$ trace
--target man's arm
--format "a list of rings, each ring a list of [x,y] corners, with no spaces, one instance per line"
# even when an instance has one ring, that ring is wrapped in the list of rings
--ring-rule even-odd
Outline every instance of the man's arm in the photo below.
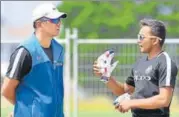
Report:
[[[163,55],[165,56],[159,56],[161,57],[160,60],[161,60],[159,66],[158,71],[159,69],[159,90],[160,88],[159,94],[150,98],[145,99],[141,99],[131,100],[131,107],[134,108],[154,109],[156,108],[165,107],[169,106],[171,99],[173,95],[173,89],[175,86],[175,84],[177,72],[178,71],[175,64],[173,63],[167,54]]]
[[[110,78],[107,84],[106,84],[109,89],[111,89],[111,90],[115,95],[119,96],[125,93],[133,94],[132,93],[134,92],[135,86],[133,75],[133,69],[132,69],[130,74],[128,78],[127,78],[125,82],[127,83],[124,83],[118,82],[112,77],[110,77]]]
[[[8,68],[6,74],[6,76],[3,81],[1,93],[10,103],[14,104],[15,102],[15,95],[16,89],[20,82],[26,74],[28,74],[31,68],[32,61],[31,57],[29,53],[26,49],[22,48],[19,48],[15,50],[12,54],[10,58],[10,60]]]
[[[1,92],[2,96],[4,96],[10,103],[14,105],[15,101],[15,91],[19,83],[19,81],[14,79],[12,79],[5,77],[3,83]]]
[[[156,108],[165,107],[169,106],[170,103],[173,95],[173,90],[175,86],[176,78],[178,70],[174,62],[172,62],[170,58],[166,55],[162,57],[164,58],[160,58],[161,62],[159,66],[159,90],[160,88],[159,94],[150,98],[145,99],[141,99],[131,100],[131,107],[134,108],[154,109]],[[167,61],[168,59],[168,63]]]
[[[124,94],[125,93],[129,93],[130,94],[134,92],[134,87],[130,85],[129,85],[126,83],[117,82],[114,78],[115,77],[111,77],[106,85],[107,85],[107,86],[113,93],[114,94],[118,96]]]
[[[164,107],[168,107],[171,101],[171,100],[173,93],[173,88],[171,87],[162,87],[164,88],[160,88],[160,93],[157,95],[149,98],[143,99],[134,99],[129,101],[129,104],[131,104],[131,108],[135,108],[150,109],[154,109]]]
[[[159,71],[158,74],[159,79],[158,83],[159,87],[159,94],[149,98],[143,99],[136,99],[128,101],[124,101],[120,104],[122,108],[122,112],[124,112],[131,108],[137,108],[150,109],[154,109],[162,107],[166,107],[169,106],[170,103],[173,95],[173,91],[175,86],[176,78],[178,70],[175,63],[171,61],[171,60],[166,54],[165,56],[161,56],[158,70]]]
[[[131,73],[131,76],[127,78],[126,83],[117,82],[114,78],[114,77],[111,76],[109,79],[109,80],[106,84],[109,89],[116,95],[118,96],[123,94],[127,92],[129,93],[133,93],[134,89],[134,81]],[[96,76],[100,77],[103,75],[100,73],[100,69],[97,65],[97,63],[96,60],[93,66],[93,71]]]

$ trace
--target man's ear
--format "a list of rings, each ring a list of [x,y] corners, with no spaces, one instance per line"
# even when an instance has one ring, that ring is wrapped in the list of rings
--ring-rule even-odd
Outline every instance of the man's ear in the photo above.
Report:
[[[40,27],[42,23],[40,22],[36,22],[35,25],[36,27]]]
[[[153,40],[153,45],[156,45],[160,43],[160,40],[156,38],[156,39]]]

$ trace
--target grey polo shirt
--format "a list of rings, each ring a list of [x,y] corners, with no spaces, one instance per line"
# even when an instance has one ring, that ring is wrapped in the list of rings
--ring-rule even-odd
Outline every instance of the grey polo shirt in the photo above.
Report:
[[[167,53],[168,52],[162,52],[156,57],[150,60],[147,59],[147,57],[143,57],[134,64],[133,68],[129,77],[127,78],[126,83],[135,87],[135,90],[132,96],[133,99],[142,99],[151,97],[156,95],[159,94],[159,88],[164,87],[169,87],[167,86],[174,88],[176,80],[176,78],[178,70],[175,63],[173,62]],[[153,115],[169,114],[169,107],[164,107],[166,108],[152,109],[149,110],[145,109],[141,109],[137,108],[132,110],[132,112],[136,114],[146,115],[155,114]]]

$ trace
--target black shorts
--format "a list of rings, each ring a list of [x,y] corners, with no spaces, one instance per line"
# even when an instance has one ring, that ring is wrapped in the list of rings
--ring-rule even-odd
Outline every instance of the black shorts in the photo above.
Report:
[[[151,114],[152,115],[147,114],[145,115],[143,114],[144,115],[139,114],[141,115],[132,113],[132,117],[171,117],[167,114],[163,115],[157,115]]]

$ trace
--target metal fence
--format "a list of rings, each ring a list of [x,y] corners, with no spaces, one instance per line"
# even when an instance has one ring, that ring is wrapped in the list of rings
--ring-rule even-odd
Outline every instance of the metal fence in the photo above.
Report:
[[[79,87],[83,87],[86,91],[91,93],[91,95],[97,95],[100,93],[106,94],[109,93],[107,89],[105,89],[104,85],[100,83],[99,84],[99,79],[94,77],[92,70],[92,66],[97,57],[106,50],[112,48],[115,52],[115,59],[119,61],[119,63],[113,73],[116,76],[117,80],[122,82],[126,79],[130,72],[132,66],[138,58],[139,58],[144,55],[139,52],[139,48],[137,44],[135,39],[102,39],[96,40],[78,40],[78,45],[73,46],[79,50],[74,51],[76,57],[74,63],[76,64],[74,67],[75,73],[78,73],[75,78],[78,80],[78,85]],[[169,54],[172,59],[177,65],[179,68],[179,39],[168,39],[167,41],[166,39],[166,43],[164,46],[164,50],[166,50]]]
[[[78,39],[77,35],[77,31],[71,36],[69,30],[67,30],[66,37],[65,39],[58,39],[58,42],[64,45],[65,51],[65,70],[64,75],[65,97],[65,117],[78,117],[78,109],[80,105],[78,103],[79,93],[86,97],[93,97],[98,95],[102,95],[107,96],[113,98],[113,94],[106,88],[104,84],[99,81],[99,78],[95,77],[92,71],[92,67],[93,63],[99,55],[108,49],[114,49],[115,53],[115,60],[120,61],[113,73],[118,81],[124,82],[130,72],[132,66],[139,57],[143,56],[139,51],[136,39]],[[165,45],[164,47],[171,57],[176,63],[179,68],[179,39],[166,39]],[[3,58],[9,58],[12,51],[16,46],[20,41],[15,41],[13,40],[7,41],[2,40],[1,43],[1,60],[4,60],[3,63],[8,62],[8,60]],[[70,105],[73,105],[73,112],[71,115]],[[70,104],[70,97],[74,98],[73,99],[73,104]],[[11,48],[8,54],[7,52],[8,48]],[[177,82],[177,87],[179,87],[179,82]],[[177,78],[179,80],[179,74]],[[15,46],[10,46],[14,44]],[[2,74],[2,67],[1,72]],[[73,39],[73,41],[70,40]]]
[[[92,39],[88,40],[84,39],[76,39],[74,44],[73,53],[75,53],[74,58],[74,78],[75,82],[74,87],[74,92],[76,92],[81,89],[83,90],[84,95],[88,95],[85,97],[91,97],[99,95],[110,97],[114,100],[114,95],[108,90],[104,84],[99,81],[99,80],[100,79],[95,77],[92,71],[92,67],[93,63],[101,53],[108,49],[114,49],[115,53],[115,59],[119,61],[119,62],[116,68],[113,73],[113,74],[116,78],[119,81],[124,82],[129,74],[132,66],[138,58],[139,58],[144,55],[140,53],[139,50],[136,39]],[[168,52],[170,56],[174,61],[177,65],[179,68],[179,39],[166,39],[165,45],[164,46],[164,50]],[[78,105],[78,96],[74,94],[74,104],[75,114],[74,112],[75,117],[79,116],[78,115],[78,107],[81,105]],[[177,81],[177,86],[175,87],[179,87],[179,81]],[[177,94],[178,90],[175,90],[175,94]],[[178,80],[179,76],[179,74],[177,78]]]

